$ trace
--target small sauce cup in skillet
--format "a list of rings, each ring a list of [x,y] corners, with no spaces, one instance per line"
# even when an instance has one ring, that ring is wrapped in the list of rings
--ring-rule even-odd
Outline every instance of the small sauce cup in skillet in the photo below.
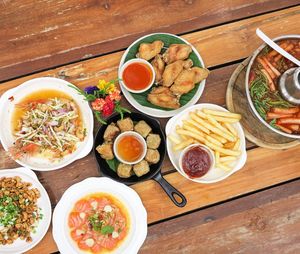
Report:
[[[152,132],[159,135],[161,139],[160,147],[159,145],[158,150],[160,154],[160,159],[158,163],[150,165],[150,171],[146,174],[140,177],[134,175],[128,178],[121,178],[110,168],[105,159],[101,158],[100,154],[97,152],[96,147],[104,142],[103,136],[106,129],[109,124],[113,122],[115,123],[120,120],[120,116],[115,114],[107,119],[107,125],[102,125],[96,135],[94,146],[94,152],[99,168],[100,173],[104,176],[111,178],[119,182],[129,185],[137,183],[146,180],[152,179],[159,183],[169,197],[174,203],[177,207],[183,207],[186,205],[187,201],[184,195],[177,190],[164,179],[161,174],[161,168],[166,152],[166,147],[165,136],[161,128],[159,121],[143,114],[139,113],[126,113],[123,118],[130,117],[134,121],[138,121],[143,120],[152,128]]]

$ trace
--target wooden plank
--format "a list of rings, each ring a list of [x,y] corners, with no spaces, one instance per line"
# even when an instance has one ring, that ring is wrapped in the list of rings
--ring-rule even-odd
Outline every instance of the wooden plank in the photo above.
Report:
[[[300,159],[299,155],[300,147],[282,151],[259,148],[248,151],[248,159],[245,167],[228,178],[218,183],[212,184],[198,184],[185,179],[178,173],[172,173],[165,176],[168,181],[186,196],[188,203],[184,208],[179,208],[174,205],[166,195],[162,189],[152,180],[133,185],[132,188],[135,189],[141,198],[148,214],[148,223],[158,222],[165,219],[211,205],[232,198],[236,197],[286,181],[300,177],[299,166],[300,168]],[[57,250],[54,242],[49,236],[37,246],[37,250],[46,246],[54,252]],[[64,168],[64,179],[67,179],[70,171]],[[51,182],[51,189],[56,191],[56,182]],[[83,170],[79,179],[87,178]],[[34,249],[31,253],[41,253]],[[57,179],[60,179],[58,174]]]
[[[273,37],[285,34],[299,34],[300,30],[298,23],[300,16],[300,6],[299,6],[240,21],[198,32],[182,36],[195,46],[202,56],[207,66],[211,67],[234,61],[239,60],[248,56],[261,44],[261,40],[255,36],[255,30],[258,26],[269,35]],[[0,94],[8,89],[16,86],[27,80],[34,78],[34,77],[49,76],[61,78],[73,83],[78,86],[83,87],[95,83],[99,79],[116,79],[118,67],[121,56],[124,52],[123,51],[88,60],[35,74],[0,84]]]
[[[133,0],[121,1],[90,1],[86,0],[54,1],[34,1],[30,0],[16,1],[5,0],[0,5],[1,14],[0,21],[1,25],[0,32],[0,51],[1,55],[0,64],[0,81],[40,70],[76,61],[109,52],[119,50],[126,47],[137,38],[147,33],[156,32],[185,33],[192,30],[201,29],[226,22],[276,10],[298,4],[298,0],[279,0],[275,2],[271,0],[251,1],[244,0],[228,1],[211,0],[207,2],[188,0],[190,1],[137,1]]]
[[[147,239],[139,253],[144,254],[149,253],[153,254],[158,253],[228,253],[232,254],[237,253],[252,253],[263,254],[267,251],[270,253],[300,253],[300,237],[299,233],[300,223],[300,180],[297,181],[286,184],[242,198],[219,205],[155,225],[149,227]]]

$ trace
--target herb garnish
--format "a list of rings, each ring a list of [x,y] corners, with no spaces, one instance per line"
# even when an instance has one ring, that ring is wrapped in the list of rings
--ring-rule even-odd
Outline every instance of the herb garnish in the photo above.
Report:
[[[259,114],[266,120],[266,115],[268,111],[269,111],[271,107],[275,107],[288,108],[292,106],[291,104],[286,101],[282,99],[278,92],[279,91],[273,92],[271,92],[267,84],[267,79],[264,74],[260,71],[256,71],[256,78],[251,82],[250,87],[250,94],[253,101],[255,107]]]
[[[12,198],[8,196],[3,196],[5,197],[0,198],[0,225],[3,225],[4,227],[11,226],[15,225],[15,223],[18,217],[19,211],[19,207],[16,205],[15,204],[13,198]]]
[[[106,226],[105,226],[101,228],[101,234],[109,234],[113,233],[114,229],[114,227],[109,225],[108,225]]]
[[[99,219],[99,214],[97,213],[94,214],[88,217],[88,219],[94,231],[98,232],[104,235],[109,234],[110,234],[114,231],[114,227],[109,225],[107,225],[103,226],[104,222],[104,221]]]

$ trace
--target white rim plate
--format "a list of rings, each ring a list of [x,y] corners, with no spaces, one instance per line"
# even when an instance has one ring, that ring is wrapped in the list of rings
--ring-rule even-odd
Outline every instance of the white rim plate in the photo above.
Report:
[[[39,171],[48,171],[62,168],[77,160],[86,156],[91,150],[93,146],[93,115],[91,110],[87,101],[85,101],[83,96],[78,94],[73,88],[68,87],[71,83],[60,79],[47,77],[43,77],[41,78],[37,78],[27,81],[15,88],[6,91],[0,98],[0,109],[1,107],[0,116],[0,140],[5,150],[8,151],[9,147],[13,146],[14,139],[12,132],[12,116],[14,109],[16,103],[31,93],[39,90],[49,89],[62,91],[72,97],[80,109],[85,127],[87,131],[87,135],[84,141],[79,143],[76,151],[71,154],[64,157],[63,159],[56,162],[51,162],[46,159],[41,159],[33,157],[25,157],[15,161],[23,166]],[[9,98],[13,96],[14,100],[10,102]]]
[[[25,168],[16,168],[14,169],[8,169],[0,170],[0,177],[10,177],[19,176],[23,182],[28,182],[32,183],[31,188],[37,188],[40,192],[41,196],[38,200],[37,203],[41,210],[43,217],[39,222],[35,233],[31,233],[32,242],[28,243],[26,241],[18,239],[11,245],[0,245],[1,254],[15,254],[24,253],[31,249],[39,243],[43,238],[47,232],[51,221],[51,204],[47,193],[43,186],[42,186],[34,172],[29,169]]]
[[[79,253],[87,253],[80,250],[73,241],[70,236],[68,225],[68,216],[77,200],[89,194],[99,192],[106,193],[115,197],[122,202],[128,211],[131,223],[128,234],[119,247],[113,252],[109,252],[114,254],[129,253],[134,254],[138,252],[146,237],[147,233],[147,213],[138,194],[132,189],[123,184],[117,182],[105,177],[91,177],[73,185],[68,189],[65,192],[55,208],[53,214],[53,236],[59,250],[62,254]]]
[[[125,97],[132,106],[138,110],[148,115],[161,118],[171,117],[181,112],[190,106],[195,104],[200,98],[204,90],[206,80],[202,80],[204,81],[201,81],[195,94],[193,98],[185,105],[179,108],[180,109],[166,111],[166,110],[157,109],[144,106],[143,106],[136,101],[130,93],[122,85],[120,86],[123,93]],[[162,35],[169,35],[178,38],[187,44],[191,46],[194,53],[195,53],[199,60],[203,68],[205,68],[205,66],[202,58],[194,46],[184,39],[178,36],[168,33],[153,33],[144,36],[138,39],[131,44],[124,53],[119,64],[118,75],[120,78],[121,73],[120,73],[122,65],[123,65],[126,57],[129,51],[133,45],[134,45],[145,38],[148,37],[161,34]]]
[[[241,143],[240,148],[242,152],[237,161],[233,166],[233,168],[231,171],[227,172],[221,169],[215,167],[208,172],[207,174],[200,178],[194,179],[188,178],[184,172],[180,169],[179,162],[180,155],[181,151],[174,152],[172,148],[172,145],[169,139],[167,137],[167,149],[169,157],[173,165],[180,174],[192,181],[200,183],[212,183],[220,181],[228,177],[235,172],[239,171],[243,167],[245,163],[247,158],[245,136],[243,130],[240,123],[236,123],[232,126],[237,130],[239,138]],[[199,109],[199,110],[203,109],[203,108],[227,112],[229,111],[220,106],[213,104],[205,103],[201,103],[203,104],[198,104],[190,107],[186,109],[179,114],[175,116],[169,120],[166,126],[166,134],[167,136],[171,134],[177,136],[176,129],[176,125],[182,125],[182,120],[189,119],[189,113]]]

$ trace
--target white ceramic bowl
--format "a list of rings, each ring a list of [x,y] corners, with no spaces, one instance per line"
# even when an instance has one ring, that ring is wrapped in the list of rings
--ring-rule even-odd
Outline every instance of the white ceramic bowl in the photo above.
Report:
[[[88,178],[72,186],[68,189],[65,192],[55,208],[53,214],[53,236],[56,243],[61,254],[80,253],[87,253],[80,250],[71,238],[68,226],[68,216],[77,200],[89,194],[99,192],[106,193],[115,197],[123,203],[129,214],[130,226],[128,234],[121,244],[113,253],[115,254],[128,253],[133,254],[137,253],[146,238],[147,232],[147,214],[141,200],[136,192],[132,189],[123,184],[117,182],[105,177],[100,177],[96,178]]]
[[[203,177],[193,178],[189,177],[185,172],[182,167],[182,162],[183,158],[186,153],[187,152],[192,148],[196,147],[200,147],[200,148],[205,150],[208,154],[210,158],[211,164],[210,168],[204,176],[213,168],[214,168],[215,164],[215,157],[213,151],[208,147],[204,145],[200,144],[193,144],[186,147],[186,148],[181,151],[179,158],[179,168],[181,171],[182,175],[183,175],[188,179],[202,180],[201,179]]]
[[[32,183],[32,188],[37,188],[40,192],[41,196],[37,202],[39,208],[41,208],[41,213],[43,214],[43,218],[39,222],[35,231],[31,234],[32,242],[27,242],[24,240],[17,239],[13,244],[9,245],[0,245],[0,254],[19,254],[24,253],[31,249],[39,243],[43,238],[47,232],[50,224],[51,218],[51,204],[47,193],[43,186],[42,186],[34,172],[29,169],[25,168],[16,168],[14,169],[0,169],[0,177],[10,177],[19,176],[23,182],[28,182]]]
[[[16,162],[25,167],[40,171],[48,171],[62,168],[77,160],[86,156],[91,151],[93,144],[93,115],[91,110],[87,101],[85,101],[83,96],[78,94],[75,90],[67,85],[73,85],[68,82],[60,79],[47,77],[42,78],[36,78],[25,82],[17,87],[16,87],[5,92],[0,99],[0,140],[3,146],[6,151],[13,146],[15,139],[12,132],[12,115],[14,110],[15,104],[28,95],[39,90],[43,91],[44,89],[58,90],[68,94],[76,103],[81,111],[84,125],[85,126],[87,135],[83,142],[79,142],[76,151],[69,155],[58,161],[52,162],[46,159],[31,157],[26,157],[16,160]],[[13,96],[14,100],[10,102],[9,98]]]
[[[240,139],[240,146],[241,154],[236,161],[231,164],[232,170],[228,172],[218,168],[214,167],[206,174],[202,177],[198,178],[189,178],[189,180],[200,183],[212,183],[220,181],[228,177],[239,170],[243,167],[246,161],[247,157],[246,149],[245,136],[242,128],[240,123],[236,123],[232,125],[236,130]],[[166,126],[166,134],[167,136],[171,134],[178,137],[176,130],[176,125],[183,125],[182,121],[189,119],[189,112],[193,112],[198,109],[200,110],[204,108],[207,109],[217,110],[227,112],[229,111],[220,106],[214,104],[204,103],[201,104],[197,104],[186,109],[179,114],[175,116],[169,120]],[[179,161],[180,155],[180,151],[176,151],[176,152],[172,149],[172,145],[169,139],[167,139],[167,149],[169,157],[173,165],[179,173],[185,176],[180,168]]]
[[[120,83],[122,86],[130,92],[133,93],[141,93],[146,91],[154,84],[155,76],[155,72],[153,66],[147,61],[143,59],[139,58],[135,58],[128,61],[124,64],[122,66],[119,73]],[[123,78],[123,73],[126,68],[133,63],[140,63],[146,65],[150,70],[152,74],[152,79],[149,83],[148,86],[143,89],[139,90],[134,90],[129,88],[125,83],[122,78]]]
[[[117,136],[117,137],[114,142],[113,146],[113,150],[115,155],[119,161],[126,164],[131,164],[129,165],[135,164],[139,162],[145,157],[147,150],[147,145],[145,140],[139,133],[132,131],[126,131]],[[125,160],[119,155],[118,151],[117,146],[120,140],[126,136],[133,136],[137,138],[139,140],[143,147],[143,152],[140,157],[136,160],[132,162],[129,162]]]

